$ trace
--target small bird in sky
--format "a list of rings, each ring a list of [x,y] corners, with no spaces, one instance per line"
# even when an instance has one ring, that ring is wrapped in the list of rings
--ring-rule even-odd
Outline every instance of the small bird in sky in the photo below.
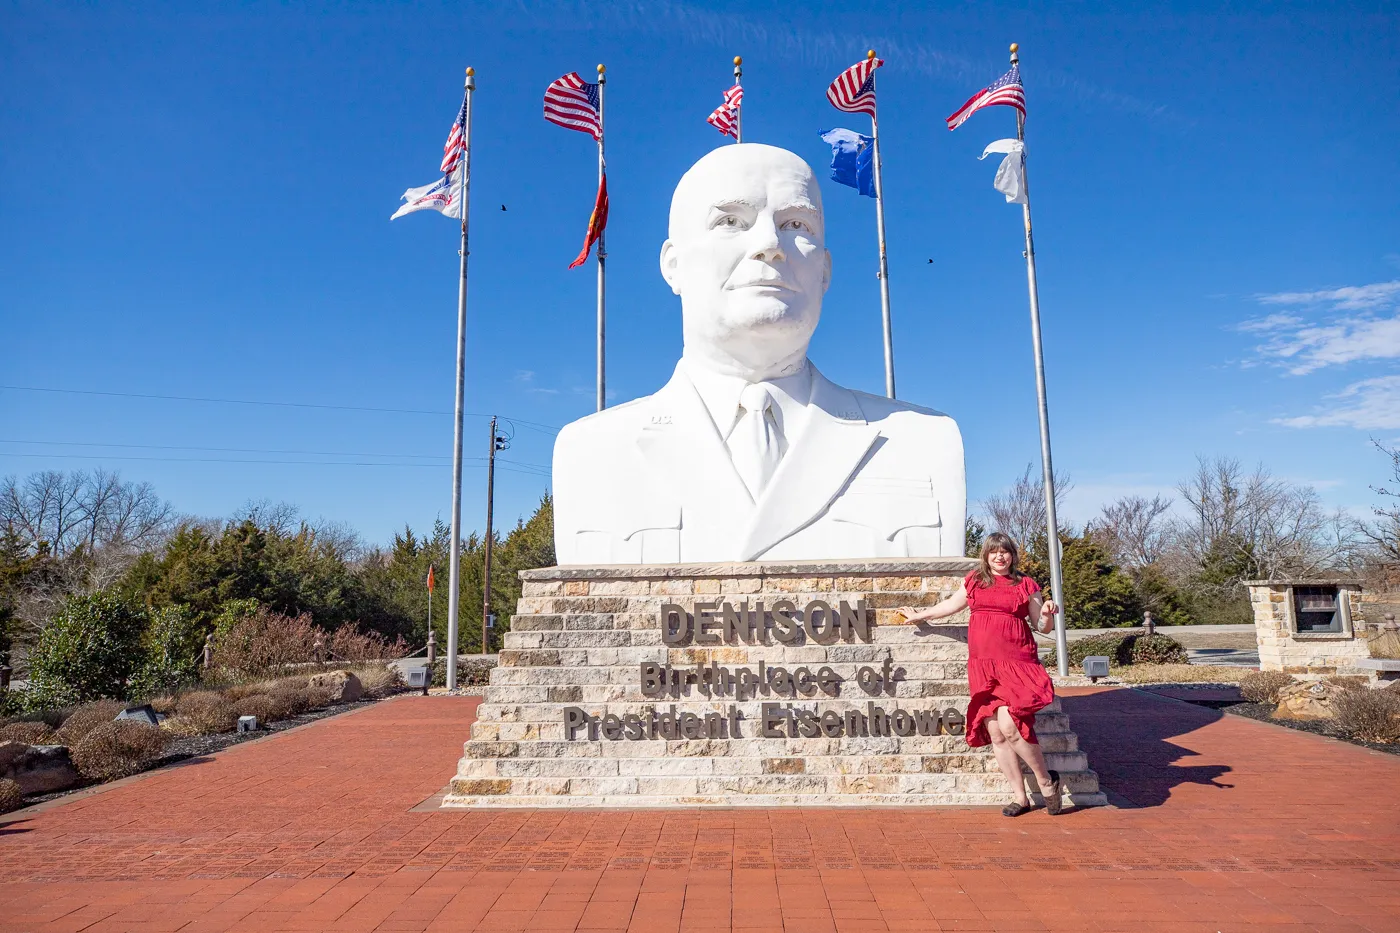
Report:
[[[504,212],[508,210],[507,209],[506,205],[502,204],[500,208],[500,210]]]
[[[927,262],[930,264],[931,264],[935,261],[930,258]]]

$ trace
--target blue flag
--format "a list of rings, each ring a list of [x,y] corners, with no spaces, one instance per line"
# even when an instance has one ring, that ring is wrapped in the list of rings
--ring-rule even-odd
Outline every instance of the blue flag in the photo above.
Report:
[[[855,188],[862,195],[876,197],[874,178],[873,155],[873,138],[847,129],[838,128],[820,133],[822,139],[832,147],[831,178],[837,182]]]

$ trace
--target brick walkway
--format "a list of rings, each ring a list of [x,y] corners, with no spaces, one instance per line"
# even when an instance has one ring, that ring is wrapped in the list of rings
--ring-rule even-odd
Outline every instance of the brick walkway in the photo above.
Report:
[[[1400,930],[1400,758],[1127,690],[1069,690],[1065,706],[1117,808],[1006,820],[995,809],[743,811],[410,812],[452,775],[475,700],[405,697],[247,745],[0,825],[0,931],[458,931],[484,930],[674,931],[1059,930],[1089,931]]]

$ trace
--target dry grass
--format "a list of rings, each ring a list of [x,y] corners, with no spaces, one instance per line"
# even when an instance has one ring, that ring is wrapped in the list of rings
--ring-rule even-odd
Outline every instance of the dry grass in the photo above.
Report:
[[[114,700],[97,700],[77,707],[64,721],[62,726],[58,729],[56,737],[59,743],[70,747],[75,746],[94,729],[101,725],[112,722],[118,714],[126,708],[127,704]]]
[[[56,731],[44,722],[15,722],[0,728],[0,741],[17,741],[32,745],[52,744]]]
[[[1400,658],[1400,634],[1393,630],[1388,630],[1368,641],[1368,650],[1371,658],[1396,660]]]
[[[1157,683],[1237,683],[1253,671],[1249,668],[1226,666],[1182,664],[1135,664],[1114,669],[1112,676],[1128,684]]]
[[[91,730],[72,751],[72,760],[78,772],[89,779],[106,781],[113,780],[140,772],[160,757],[167,737],[159,728],[132,721],[121,721],[102,724]]]
[[[21,789],[15,781],[8,779],[0,779],[0,814],[7,813],[19,808],[23,802]]]
[[[1197,633],[1176,629],[1170,635],[1185,648],[1193,649],[1216,648],[1242,649],[1244,650],[1256,648],[1258,644],[1257,635],[1252,632]]]
[[[1251,673],[1241,680],[1241,692],[1245,699],[1254,703],[1277,703],[1279,691],[1295,682],[1293,676],[1275,671],[1260,671]]]
[[[358,677],[368,698],[382,698],[399,692],[405,686],[397,668],[381,665],[353,669],[353,673]]]
[[[309,702],[304,687],[298,688],[286,686],[278,686],[265,695],[271,704],[272,710],[271,715],[274,720],[287,719],[305,712],[309,707]]]
[[[316,710],[325,708],[335,703],[336,688],[327,686],[309,686],[303,689],[307,700],[308,709]]]

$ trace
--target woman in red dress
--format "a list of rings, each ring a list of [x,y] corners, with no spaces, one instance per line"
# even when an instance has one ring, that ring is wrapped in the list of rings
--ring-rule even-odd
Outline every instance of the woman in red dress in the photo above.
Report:
[[[1018,570],[1018,548],[1010,536],[997,532],[987,536],[980,550],[980,567],[967,575],[959,592],[930,608],[901,610],[909,621],[918,622],[949,617],[970,606],[968,675],[971,697],[966,714],[966,739],[969,747],[992,745],[999,768],[1011,786],[1015,800],[1002,809],[1005,816],[1016,817],[1030,809],[1020,763],[1025,761],[1038,783],[1050,814],[1058,814],[1062,808],[1060,773],[1047,767],[1034,730],[1035,714],[1054,700],[1053,686],[1044,666],[1040,663],[1030,627],[1049,634],[1058,608],[1052,600],[1043,598],[1035,581]]]

